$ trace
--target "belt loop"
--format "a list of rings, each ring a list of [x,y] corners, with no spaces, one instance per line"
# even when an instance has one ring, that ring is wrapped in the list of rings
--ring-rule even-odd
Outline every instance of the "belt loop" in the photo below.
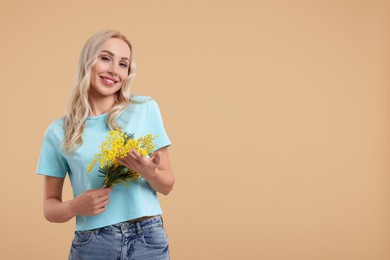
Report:
[[[136,222],[135,225],[136,225],[137,233],[138,235],[142,235],[142,230],[140,224],[140,222]]]
[[[119,226],[122,234],[126,234],[127,227],[126,229],[125,223],[120,223],[120,225]]]

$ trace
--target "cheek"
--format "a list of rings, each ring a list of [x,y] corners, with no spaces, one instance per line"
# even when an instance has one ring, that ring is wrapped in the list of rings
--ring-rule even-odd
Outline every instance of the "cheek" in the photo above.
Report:
[[[95,79],[96,75],[95,73],[91,73],[90,81],[90,85],[95,85],[96,81],[96,77]]]
[[[129,75],[127,70],[126,70],[122,72],[121,72],[120,76],[122,81],[126,79],[128,76]]]
[[[109,63],[107,62],[102,61],[101,59],[97,59],[94,65],[92,66],[91,71],[91,72],[99,74],[103,72],[107,69],[108,66],[109,68]]]
[[[96,83],[98,75],[95,69],[92,69],[91,71],[90,84],[93,85]]]

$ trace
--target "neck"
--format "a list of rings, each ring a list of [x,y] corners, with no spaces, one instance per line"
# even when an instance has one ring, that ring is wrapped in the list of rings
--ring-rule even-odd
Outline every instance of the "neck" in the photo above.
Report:
[[[89,102],[91,109],[92,112],[91,112],[90,116],[98,116],[107,113],[111,110],[115,103],[115,98],[114,96],[98,97],[100,98],[89,96]]]

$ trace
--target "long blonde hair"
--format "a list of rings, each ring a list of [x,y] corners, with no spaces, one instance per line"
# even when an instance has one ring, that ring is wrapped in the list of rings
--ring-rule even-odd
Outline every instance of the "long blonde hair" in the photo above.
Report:
[[[118,126],[116,120],[118,117],[132,101],[132,96],[130,93],[131,83],[136,74],[136,65],[131,44],[127,38],[119,32],[114,30],[106,30],[97,33],[90,37],[84,46],[81,52],[78,63],[76,77],[76,81],[67,106],[66,109],[66,115],[64,127],[65,136],[63,144],[64,149],[70,156],[83,142],[82,134],[85,126],[85,121],[92,111],[88,100],[88,96],[90,85],[91,75],[91,71],[102,49],[102,45],[110,38],[118,38],[127,43],[130,49],[130,58],[129,75],[124,81],[120,90],[117,92],[115,104],[112,109],[108,114],[107,119],[107,123],[111,130]]]

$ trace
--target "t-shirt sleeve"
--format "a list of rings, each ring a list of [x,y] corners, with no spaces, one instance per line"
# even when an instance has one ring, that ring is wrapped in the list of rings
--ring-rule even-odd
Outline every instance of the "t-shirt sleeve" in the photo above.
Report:
[[[69,172],[69,167],[66,158],[62,155],[60,150],[61,148],[61,143],[59,139],[55,137],[54,128],[51,124],[46,130],[43,140],[42,148],[41,150],[36,173],[42,175],[64,178],[66,177],[66,173]]]
[[[149,101],[149,129],[151,130],[151,134],[156,135],[157,135],[157,137],[154,141],[156,145],[156,146],[153,150],[153,152],[161,148],[172,145],[171,144],[171,142],[165,130],[164,126],[163,121],[159,107],[157,103],[154,99],[153,99]]]

